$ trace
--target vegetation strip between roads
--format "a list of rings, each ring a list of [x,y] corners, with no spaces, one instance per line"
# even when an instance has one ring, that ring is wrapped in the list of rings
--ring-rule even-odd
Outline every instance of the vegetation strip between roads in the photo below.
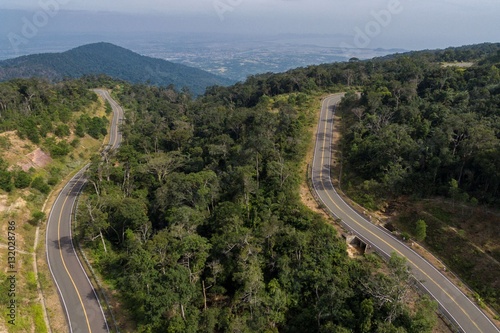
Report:
[[[47,225],[46,245],[48,265],[57,288],[68,322],[69,332],[109,332],[109,328],[101,305],[96,292],[76,253],[72,238],[71,225],[72,212],[78,197],[86,182],[85,172],[89,166],[84,166],[65,186],[58,196],[51,211]],[[113,106],[114,114],[110,132],[109,144],[106,150],[115,148],[120,144],[121,136],[118,132],[118,125],[123,117],[123,111],[119,106],[109,95],[106,91],[94,90]],[[68,238],[66,243],[61,242],[64,236]],[[86,280],[88,284],[84,283],[78,283]],[[57,234],[56,240],[52,239]],[[55,264],[59,268],[53,268]]]
[[[68,269],[65,261],[63,255],[62,251],[60,251],[60,257],[66,272],[71,282],[74,287],[79,300],[82,307],[85,318],[88,330],[91,331],[90,325],[87,313],[82,298],[74,281],[71,274]],[[61,242],[61,236],[60,238],[61,230],[61,223],[63,219],[63,212],[62,208],[59,214],[57,226],[58,234],[58,243],[59,249],[62,249]],[[83,174],[79,173],[74,177],[78,176],[78,179],[73,178],[72,181],[76,181],[71,188],[70,192],[73,192],[77,185],[81,185],[78,191],[82,188],[82,184],[79,182],[83,179]],[[55,278],[54,280],[56,281],[57,287],[61,295],[61,298],[64,304],[65,310],[67,314],[68,311],[64,298]],[[63,202],[63,206],[65,206],[69,197],[67,195]],[[70,327],[70,331],[72,331],[71,324],[69,316],[68,315],[68,320]],[[53,275],[52,270],[50,264],[49,266]],[[83,171],[84,172],[86,168],[84,168]]]

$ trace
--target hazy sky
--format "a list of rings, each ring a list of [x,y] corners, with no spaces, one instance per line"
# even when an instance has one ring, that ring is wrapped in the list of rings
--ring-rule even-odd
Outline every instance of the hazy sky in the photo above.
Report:
[[[26,24],[35,24],[39,33],[88,33],[155,32],[171,33],[182,32],[225,34],[252,34],[269,35],[286,33],[335,35],[338,46],[398,48],[412,49],[435,48],[485,42],[500,42],[500,0],[279,0],[21,0],[0,0],[0,37],[4,42],[17,36],[26,37]]]

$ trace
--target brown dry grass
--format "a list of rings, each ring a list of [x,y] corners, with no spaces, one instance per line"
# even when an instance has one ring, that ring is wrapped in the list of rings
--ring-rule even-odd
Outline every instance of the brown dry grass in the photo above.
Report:
[[[21,139],[17,136],[16,131],[9,131],[9,132],[0,133],[0,137],[9,142],[8,149],[4,149],[1,153],[1,157],[11,166],[21,165],[26,164],[31,164],[32,162],[28,155],[30,153],[34,151],[37,147],[32,143],[30,141]]]
[[[387,219],[400,229],[411,233],[415,219],[424,219],[427,224],[427,238],[423,244],[425,248],[421,245],[414,243],[413,248],[437,267],[465,293],[471,300],[475,300],[475,292],[468,288],[462,280],[449,270],[441,260],[450,264],[453,270],[460,275],[474,287],[499,290],[500,284],[498,277],[500,273],[500,238],[499,212],[483,207],[468,207],[464,205],[454,204],[449,200],[440,198],[416,201],[415,202],[407,200],[395,203],[392,213]],[[495,319],[496,314],[491,308],[484,306],[483,307],[490,319],[500,326],[500,321]],[[429,250],[441,259],[436,258]]]
[[[471,67],[475,64],[472,62],[445,62],[440,64],[442,65],[440,66],[445,67],[452,67],[467,68]]]

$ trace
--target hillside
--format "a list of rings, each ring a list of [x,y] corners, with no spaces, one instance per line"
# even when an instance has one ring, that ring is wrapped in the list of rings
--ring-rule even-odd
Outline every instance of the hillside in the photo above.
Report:
[[[368,211],[383,213],[381,222],[394,226],[409,237],[419,240],[480,295],[482,299],[499,311],[500,244],[497,229],[492,221],[498,221],[500,178],[500,69],[499,44],[487,43],[433,51],[428,50],[363,61],[320,65],[292,70],[285,73],[259,75],[230,87],[210,89],[203,99],[209,101],[225,100],[234,102],[238,108],[268,105],[275,95],[296,93],[302,99],[318,90],[332,92],[350,89],[338,114],[341,118],[342,138],[340,144],[342,163],[342,191]],[[427,227],[423,234],[417,227],[419,220]],[[464,68],[455,65],[468,61],[471,67]],[[354,91],[361,91],[361,99],[356,95]],[[454,65],[445,67],[444,62]],[[340,168],[333,173],[339,175]]]
[[[49,309],[51,331],[64,332],[66,323],[59,304],[58,294],[45,261],[45,247],[42,242],[44,238],[45,219],[48,215],[51,202],[63,179],[75,170],[84,166],[93,154],[99,150],[109,124],[110,106],[98,99],[97,95],[85,88],[81,82],[69,81],[53,84],[42,81],[18,79],[0,84],[0,228],[3,232],[0,236],[0,262],[6,263],[9,256],[8,246],[12,239],[7,236],[15,237],[16,279],[16,303],[21,305],[16,315],[16,325],[8,324],[5,316],[0,319],[0,332],[48,332],[48,323],[44,319],[43,303]],[[0,304],[6,305],[10,300],[6,289],[7,273],[3,269],[0,273]],[[40,286],[44,292],[44,302],[41,301]]]
[[[167,86],[172,84],[178,88],[187,87],[195,94],[202,94],[207,87],[215,85],[227,85],[234,83],[229,80],[201,70],[159,59],[143,56],[121,47],[108,43],[97,43],[85,45],[62,53],[50,53],[25,56],[0,62],[0,82],[15,78],[39,77],[57,81],[67,77],[76,78],[92,74],[105,74],[114,78],[134,83],[147,83],[160,86]]]
[[[403,57],[409,57],[415,59],[426,59],[433,62],[443,62],[447,63],[460,62],[469,62],[479,60],[485,60],[485,58],[493,58],[500,50],[500,43],[481,43],[483,44],[466,45],[459,47],[449,47],[444,49],[412,51],[401,53],[396,53],[381,57],[375,58],[372,60],[381,61],[385,61],[392,60]]]

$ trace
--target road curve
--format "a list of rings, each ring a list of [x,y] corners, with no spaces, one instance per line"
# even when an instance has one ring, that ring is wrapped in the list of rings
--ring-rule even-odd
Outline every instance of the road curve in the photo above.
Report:
[[[122,135],[119,130],[119,126],[124,118],[124,114],[123,110],[119,104],[111,97],[108,91],[100,89],[93,90],[109,102],[112,107],[113,112],[113,116],[110,133],[109,142],[109,149],[114,149],[118,148],[122,141]]]
[[[432,296],[438,303],[441,311],[465,333],[500,333],[500,331],[478,307],[470,300],[447,278],[436,268],[409,247],[398,240],[384,229],[374,225],[359,214],[340,197],[333,186],[330,176],[331,172],[333,122],[333,118],[336,106],[340,101],[344,94],[336,94],[328,97],[323,101],[317,134],[317,138],[311,175],[314,189],[320,199],[328,210],[341,220],[346,227],[370,245],[379,253],[386,257],[394,252],[406,258],[412,271],[413,276],[419,281],[424,290]]]
[[[87,165],[75,175],[64,187],[59,194],[52,208],[47,222],[46,239],[46,253],[48,265],[59,293],[60,299],[68,321],[69,333],[106,333],[110,331],[97,295],[76,253],[72,239],[71,222],[72,214],[76,201],[86,182],[85,172],[87,169]],[[110,130],[108,150],[118,147],[121,141],[121,135],[117,128],[123,117],[123,110],[110,96],[108,92],[103,90],[94,91],[110,102],[114,112],[113,118]]]

